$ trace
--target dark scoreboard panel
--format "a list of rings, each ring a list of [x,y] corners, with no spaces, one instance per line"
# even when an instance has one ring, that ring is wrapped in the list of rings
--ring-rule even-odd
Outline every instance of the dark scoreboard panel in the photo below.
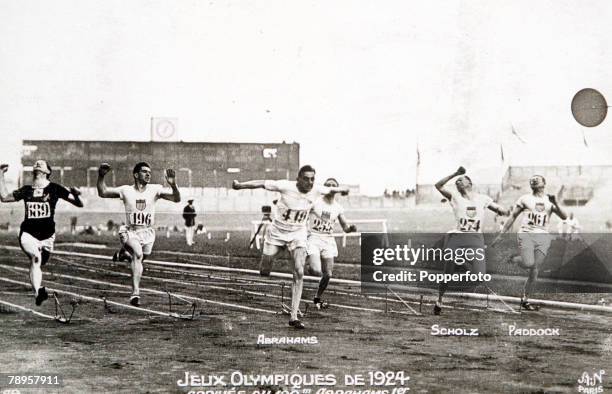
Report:
[[[175,142],[98,141],[24,140],[22,157],[21,161],[24,168],[21,179],[21,184],[29,183],[31,179],[31,167],[36,159],[46,159],[54,169],[53,180],[70,186],[85,187],[94,187],[97,177],[97,169],[100,163],[107,162],[113,166],[113,172],[107,178],[108,185],[119,185],[133,182],[132,169],[137,162],[146,160],[153,168],[153,183],[163,183],[163,168],[173,168],[177,171],[180,187],[229,187],[233,179],[243,180],[254,179],[295,179],[299,166],[299,143],[211,143]]]

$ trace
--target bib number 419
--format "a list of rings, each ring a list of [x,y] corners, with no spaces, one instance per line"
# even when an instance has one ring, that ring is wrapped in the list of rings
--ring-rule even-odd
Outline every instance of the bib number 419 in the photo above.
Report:
[[[294,210],[288,209],[282,216],[285,221],[290,222],[300,223],[304,221],[306,218],[308,214],[308,212],[303,210]]]

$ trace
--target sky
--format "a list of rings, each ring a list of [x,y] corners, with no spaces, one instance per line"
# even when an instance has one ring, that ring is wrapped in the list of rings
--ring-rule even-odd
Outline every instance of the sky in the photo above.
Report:
[[[179,139],[186,141],[225,142],[300,142],[302,164],[313,164],[320,177],[334,176],[344,183],[360,185],[365,194],[381,194],[384,189],[412,188],[417,180],[416,151],[420,150],[419,183],[432,183],[464,164],[475,182],[496,183],[507,165],[576,164],[611,164],[608,154],[612,149],[610,119],[595,128],[583,128],[571,117],[570,104],[574,93],[586,87],[595,88],[612,101],[612,1],[519,0],[421,1],[304,0],[174,1],[3,0],[0,5],[0,128],[2,161],[12,164],[8,176],[16,180],[22,139],[149,140],[151,117],[177,117]],[[499,157],[503,145],[505,162]],[[511,133],[513,126],[521,139]]]

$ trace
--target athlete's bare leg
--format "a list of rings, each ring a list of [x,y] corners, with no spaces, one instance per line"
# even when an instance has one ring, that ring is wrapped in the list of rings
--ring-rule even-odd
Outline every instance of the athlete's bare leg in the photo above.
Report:
[[[132,255],[132,260],[130,265],[132,273],[132,296],[140,296],[140,290],[139,286],[143,271],[143,267],[142,263],[144,256],[140,242],[135,238],[129,238],[124,244],[125,249]]]
[[[455,273],[456,265],[453,261],[445,261],[444,268],[444,272],[445,274],[449,274],[451,275]],[[439,290],[438,303],[441,304],[442,302],[443,296],[445,293],[448,287],[448,283],[442,280],[439,284]]]
[[[270,276],[271,270],[273,266],[273,263],[278,255],[282,249],[282,247],[264,242],[263,251],[260,261],[260,276]]]
[[[333,274],[333,270],[334,260],[333,258],[322,258],[322,277],[319,283],[319,286],[317,292],[316,298],[320,298],[327,287]]]
[[[312,254],[307,256],[306,260],[309,267],[309,274],[315,276],[322,276],[321,264],[321,258],[319,254]]]
[[[298,312],[303,289],[303,283],[304,269],[306,258],[306,249],[303,247],[298,247],[292,251],[292,255],[294,262],[294,267],[292,289],[291,315],[290,319],[291,321],[298,320]]]
[[[525,248],[521,250],[520,256],[515,256],[512,261],[516,263],[521,267],[529,271],[535,264],[535,253],[533,249]]]
[[[42,284],[42,280],[41,259],[40,252],[33,254],[27,253],[31,263],[29,273],[30,281],[35,295],[37,295],[40,288]]]
[[[529,296],[532,292],[538,277],[540,264],[542,264],[546,256],[546,255],[539,250],[534,251],[534,261],[533,265],[529,269],[529,273],[527,281],[525,283],[523,294],[523,299],[527,300]]]
[[[20,237],[20,244],[30,261],[29,274],[31,284],[35,295],[37,295],[42,283],[42,271],[41,267],[42,261],[41,249],[37,244],[38,242],[31,234],[23,232]]]

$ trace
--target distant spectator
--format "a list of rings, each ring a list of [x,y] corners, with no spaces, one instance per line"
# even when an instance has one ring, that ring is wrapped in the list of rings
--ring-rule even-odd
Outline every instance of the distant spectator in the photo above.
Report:
[[[185,230],[186,242],[188,246],[192,246],[194,243],[194,235],[196,227],[195,226],[195,219],[197,215],[195,208],[193,205],[194,200],[189,198],[188,202],[183,211],[183,217],[185,221]]]
[[[254,233],[252,231],[249,247],[250,249],[254,243],[259,250],[259,243],[257,237],[263,238],[266,233],[267,233],[269,229],[269,224],[273,223],[273,218],[272,207],[268,205],[261,206],[262,217],[261,221]],[[277,201],[276,199],[273,203],[275,205]]]
[[[78,217],[76,216],[71,216],[70,219],[70,231],[72,235],[76,234],[76,230],[78,221]]]
[[[95,229],[90,225],[88,223],[85,228],[81,233],[83,235],[95,235],[96,233]]]
[[[576,235],[579,234],[581,227],[578,221],[574,216],[573,211],[567,219],[559,222],[558,229],[559,234],[564,238],[570,240],[576,239]]]

